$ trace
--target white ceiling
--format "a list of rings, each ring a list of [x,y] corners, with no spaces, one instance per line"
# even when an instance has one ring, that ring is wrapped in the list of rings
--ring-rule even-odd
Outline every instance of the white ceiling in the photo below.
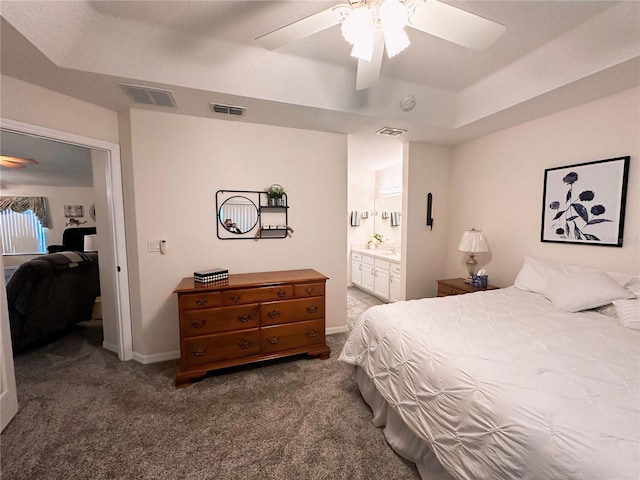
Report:
[[[235,120],[368,136],[383,126],[406,128],[407,135],[387,142],[421,141],[450,145],[632,87],[640,85],[640,1],[450,1],[444,2],[507,26],[506,33],[485,52],[475,52],[410,28],[411,47],[392,59],[384,58],[379,85],[364,91],[355,91],[356,60],[349,56],[350,49],[337,26],[269,52],[253,42],[256,37],[338,3],[334,1],[31,1],[1,0],[1,73],[118,111],[135,106],[116,84],[123,82],[172,89],[178,107],[138,107],[215,118],[228,118],[210,112],[209,101],[247,106],[246,116]],[[416,96],[417,106],[408,113],[399,108],[401,99],[409,94]]]

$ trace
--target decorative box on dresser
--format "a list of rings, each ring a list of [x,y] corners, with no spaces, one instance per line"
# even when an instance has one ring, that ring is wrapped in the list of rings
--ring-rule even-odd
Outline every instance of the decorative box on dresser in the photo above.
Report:
[[[238,274],[230,274],[228,279],[206,286],[196,286],[192,277],[184,278],[174,291],[178,296],[181,358],[176,378],[176,387],[186,387],[194,380],[202,377],[212,370],[305,353],[325,359],[329,358],[330,350],[325,340],[325,285],[327,277],[312,269]]]
[[[437,296],[440,297],[454,295],[459,295],[481,291],[491,290],[500,288],[489,284],[486,288],[474,287],[473,285],[466,283],[464,278],[454,278],[452,279],[437,280]]]

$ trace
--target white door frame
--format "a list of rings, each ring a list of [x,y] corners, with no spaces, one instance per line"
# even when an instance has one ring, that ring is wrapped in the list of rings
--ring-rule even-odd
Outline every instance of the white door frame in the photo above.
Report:
[[[119,359],[124,361],[133,359],[133,348],[128,276],[125,225],[120,152],[120,145],[34,125],[6,119],[0,119],[0,128],[17,133],[31,135],[105,152],[108,156],[108,161],[104,163],[108,210],[106,213],[111,229],[115,255],[111,258],[101,259],[101,261],[111,262],[110,269],[117,273],[113,279],[113,284],[116,304],[114,308],[118,333],[117,337],[118,343],[116,348]]]
[[[18,403],[12,349],[6,292],[3,269],[4,267],[2,255],[0,256],[0,292],[0,430],[4,430],[11,420],[16,414],[18,410]],[[2,253],[2,247],[0,244],[0,254]]]

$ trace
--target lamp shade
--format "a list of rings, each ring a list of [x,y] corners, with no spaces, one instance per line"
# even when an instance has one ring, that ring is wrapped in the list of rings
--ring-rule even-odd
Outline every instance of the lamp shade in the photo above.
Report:
[[[95,234],[84,235],[84,246],[83,248],[84,252],[93,252],[97,251],[97,235]]]
[[[482,231],[474,228],[470,230],[466,230],[463,234],[457,250],[468,253],[481,253],[490,252],[490,249]]]

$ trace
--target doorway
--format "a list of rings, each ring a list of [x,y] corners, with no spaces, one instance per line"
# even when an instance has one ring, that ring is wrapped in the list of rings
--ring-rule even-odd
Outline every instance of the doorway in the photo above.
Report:
[[[1,130],[88,148],[91,152],[96,210],[102,213],[96,217],[96,226],[99,233],[99,264],[101,287],[101,301],[103,317],[104,347],[115,352],[121,361],[133,359],[132,337],[129,295],[129,286],[126,248],[120,152],[119,145],[20,122],[2,119],[0,125]]]

